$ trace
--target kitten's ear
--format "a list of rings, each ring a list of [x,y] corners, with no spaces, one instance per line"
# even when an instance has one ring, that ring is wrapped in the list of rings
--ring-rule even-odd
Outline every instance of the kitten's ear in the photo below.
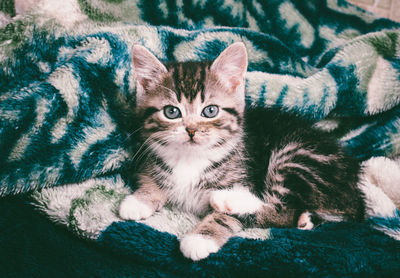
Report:
[[[247,69],[248,62],[247,57],[247,52],[245,46],[242,42],[238,42],[231,45],[224,50],[216,59],[211,66],[210,70],[216,74],[222,83],[228,84],[230,89],[235,90],[239,85],[244,84],[245,76]]]
[[[151,85],[161,81],[163,74],[167,73],[167,69],[153,54],[144,47],[140,45],[134,45],[132,49],[132,54],[133,70],[135,74],[136,79],[139,85],[141,85],[143,89],[147,89],[147,87]]]

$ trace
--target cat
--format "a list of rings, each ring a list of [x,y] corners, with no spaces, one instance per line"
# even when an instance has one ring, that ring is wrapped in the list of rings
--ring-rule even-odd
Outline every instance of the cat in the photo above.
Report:
[[[243,43],[238,42],[229,46],[212,62],[179,62],[163,64],[143,46],[135,45],[132,50],[132,60],[136,83],[136,114],[141,123],[142,150],[147,156],[135,174],[137,189],[120,203],[119,212],[121,218],[133,220],[145,219],[168,203],[202,218],[195,228],[180,239],[180,249],[185,257],[196,261],[205,258],[211,253],[217,252],[230,238],[245,227],[297,227],[303,229],[310,229],[323,220],[362,220],[364,208],[362,196],[356,185],[360,169],[357,161],[350,159],[331,136],[313,128],[308,122],[277,110],[256,108],[245,110],[245,75],[247,71],[247,52]]]

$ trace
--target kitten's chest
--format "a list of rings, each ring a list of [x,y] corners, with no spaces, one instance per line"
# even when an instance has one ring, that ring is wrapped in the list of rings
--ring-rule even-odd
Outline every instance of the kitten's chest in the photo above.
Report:
[[[197,214],[201,214],[208,208],[209,198],[209,191],[203,188],[201,184],[204,174],[204,170],[210,165],[210,161],[205,159],[194,159],[190,160],[186,159],[181,159],[171,167],[171,172],[164,188],[168,196],[168,200],[173,204],[178,206],[183,209]]]

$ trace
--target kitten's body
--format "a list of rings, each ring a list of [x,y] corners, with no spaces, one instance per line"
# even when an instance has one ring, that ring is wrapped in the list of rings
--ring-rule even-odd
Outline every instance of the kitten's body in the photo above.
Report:
[[[148,217],[168,202],[180,208],[203,217],[199,225],[181,239],[181,250],[185,256],[195,260],[201,259],[218,250],[229,238],[242,229],[243,225],[311,228],[310,215],[319,219],[336,218],[362,219],[363,205],[361,195],[357,187],[358,164],[347,157],[333,140],[321,132],[311,129],[311,125],[288,115],[258,109],[250,110],[246,116],[246,130],[244,130],[244,77],[247,66],[247,56],[243,44],[234,44],[225,50],[212,64],[191,62],[170,64],[166,67],[141,46],[134,46],[133,61],[137,82],[137,114],[142,120],[143,147],[145,159],[138,173],[138,189],[121,203],[120,214],[122,218],[136,220]]]

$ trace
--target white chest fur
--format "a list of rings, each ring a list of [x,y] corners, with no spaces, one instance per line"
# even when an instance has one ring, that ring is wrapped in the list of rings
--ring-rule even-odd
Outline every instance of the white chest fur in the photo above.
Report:
[[[179,207],[184,210],[197,214],[201,214],[208,208],[209,202],[209,190],[206,190],[199,185],[201,179],[204,174],[204,170],[214,162],[220,160],[226,155],[226,151],[211,151],[200,149],[196,150],[178,149],[172,149],[170,148],[159,151],[158,153],[164,161],[172,170],[171,174],[166,181],[164,189],[168,196],[168,199],[170,203]]]

